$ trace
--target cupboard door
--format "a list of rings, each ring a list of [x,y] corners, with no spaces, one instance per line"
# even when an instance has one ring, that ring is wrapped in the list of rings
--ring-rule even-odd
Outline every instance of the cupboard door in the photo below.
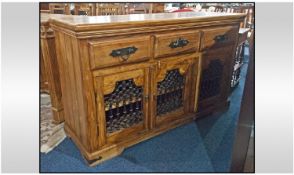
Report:
[[[190,99],[189,92],[191,85],[191,66],[195,57],[196,56],[190,55],[188,56],[183,56],[168,58],[163,61],[159,61],[154,72],[153,77],[153,98],[151,103],[153,104],[152,111],[152,127],[155,125],[160,125],[167,122],[173,121],[179,118],[184,114],[189,112]]]
[[[230,77],[231,65],[233,59],[232,56],[232,47],[227,47],[222,49],[211,51],[203,55],[202,60],[202,69],[200,81],[199,107],[198,108],[200,112],[220,103],[226,100],[228,96],[228,92],[230,88],[230,83],[231,75]]]
[[[114,143],[119,142],[124,140],[126,136],[130,136],[135,134],[139,134],[147,128],[147,118],[148,112],[147,107],[148,101],[148,78],[149,68],[138,68],[134,70],[116,72],[101,76],[96,76],[96,86],[98,117],[98,122],[101,127],[99,130],[101,134],[99,134],[100,145],[107,143]]]

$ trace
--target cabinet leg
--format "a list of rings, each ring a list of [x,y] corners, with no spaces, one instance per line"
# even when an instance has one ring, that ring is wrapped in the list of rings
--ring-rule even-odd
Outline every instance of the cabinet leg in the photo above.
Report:
[[[102,161],[102,157],[100,156],[97,158],[92,160],[88,160],[87,158],[83,156],[83,158],[87,165],[92,167],[93,166],[97,165],[98,164]]]
[[[63,108],[57,108],[53,106],[56,105],[52,103],[52,109],[51,107],[53,114],[53,123],[55,124],[59,124],[63,122],[64,122],[64,112]]]

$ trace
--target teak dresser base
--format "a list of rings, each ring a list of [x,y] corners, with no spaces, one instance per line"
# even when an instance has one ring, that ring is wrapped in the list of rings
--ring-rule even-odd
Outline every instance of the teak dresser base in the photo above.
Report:
[[[193,120],[202,115],[212,112],[215,108],[228,106],[228,97],[230,90],[230,81],[233,69],[234,55],[237,42],[240,23],[244,18],[245,14],[203,13],[189,12],[185,13],[155,14],[145,14],[110,16],[73,16],[53,17],[49,20],[50,26],[55,32],[56,55],[58,60],[66,133],[74,142],[90,165],[94,165],[120,154],[125,148]]]

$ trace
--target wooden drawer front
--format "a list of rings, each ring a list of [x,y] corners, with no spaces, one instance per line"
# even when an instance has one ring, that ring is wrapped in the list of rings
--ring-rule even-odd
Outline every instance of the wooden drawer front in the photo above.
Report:
[[[216,48],[231,44],[237,41],[238,31],[238,27],[222,27],[224,28],[219,28],[203,30],[203,35],[202,39],[201,50],[208,49]]]
[[[89,42],[90,48],[90,53],[91,65],[92,69],[96,68],[100,68],[110,66],[129,63],[138,62],[142,61],[147,60],[150,58],[150,36],[140,36],[142,37],[138,37],[119,39],[115,40],[97,41],[91,41]]]
[[[197,51],[199,47],[200,37],[200,32],[198,31],[192,31],[188,32],[174,33],[165,34],[161,34],[154,36],[156,37],[155,48],[155,56],[156,58],[164,56],[175,55],[180,53],[187,52]]]

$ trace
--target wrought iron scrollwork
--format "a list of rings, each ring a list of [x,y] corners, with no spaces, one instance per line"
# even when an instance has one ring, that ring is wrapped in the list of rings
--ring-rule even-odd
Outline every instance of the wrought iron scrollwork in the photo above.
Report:
[[[105,111],[106,121],[106,125],[107,133],[112,133],[123,129],[128,128],[143,121],[143,86],[138,87],[132,79],[125,80],[116,82],[115,88],[113,92],[109,94],[104,96]]]
[[[181,38],[177,39],[176,41],[172,41],[169,46],[170,48],[174,48],[183,47],[187,45],[188,45],[189,41],[185,39]]]
[[[204,99],[211,97],[212,97],[219,94],[221,89],[221,80],[223,73],[223,66],[222,62],[218,59],[214,60],[212,60],[209,65],[208,68],[202,71],[202,75],[201,82],[199,99],[201,100]]]
[[[128,47],[115,50],[112,50],[111,54],[110,52],[110,56],[115,57],[120,57],[123,61],[127,61],[131,53],[132,54],[133,54],[139,49],[133,46],[132,47]]]
[[[167,113],[172,112],[178,109],[183,106],[183,95],[184,91],[185,77],[181,75],[178,69],[174,69],[167,72],[166,76],[163,81],[157,83],[157,116],[161,116]]]

